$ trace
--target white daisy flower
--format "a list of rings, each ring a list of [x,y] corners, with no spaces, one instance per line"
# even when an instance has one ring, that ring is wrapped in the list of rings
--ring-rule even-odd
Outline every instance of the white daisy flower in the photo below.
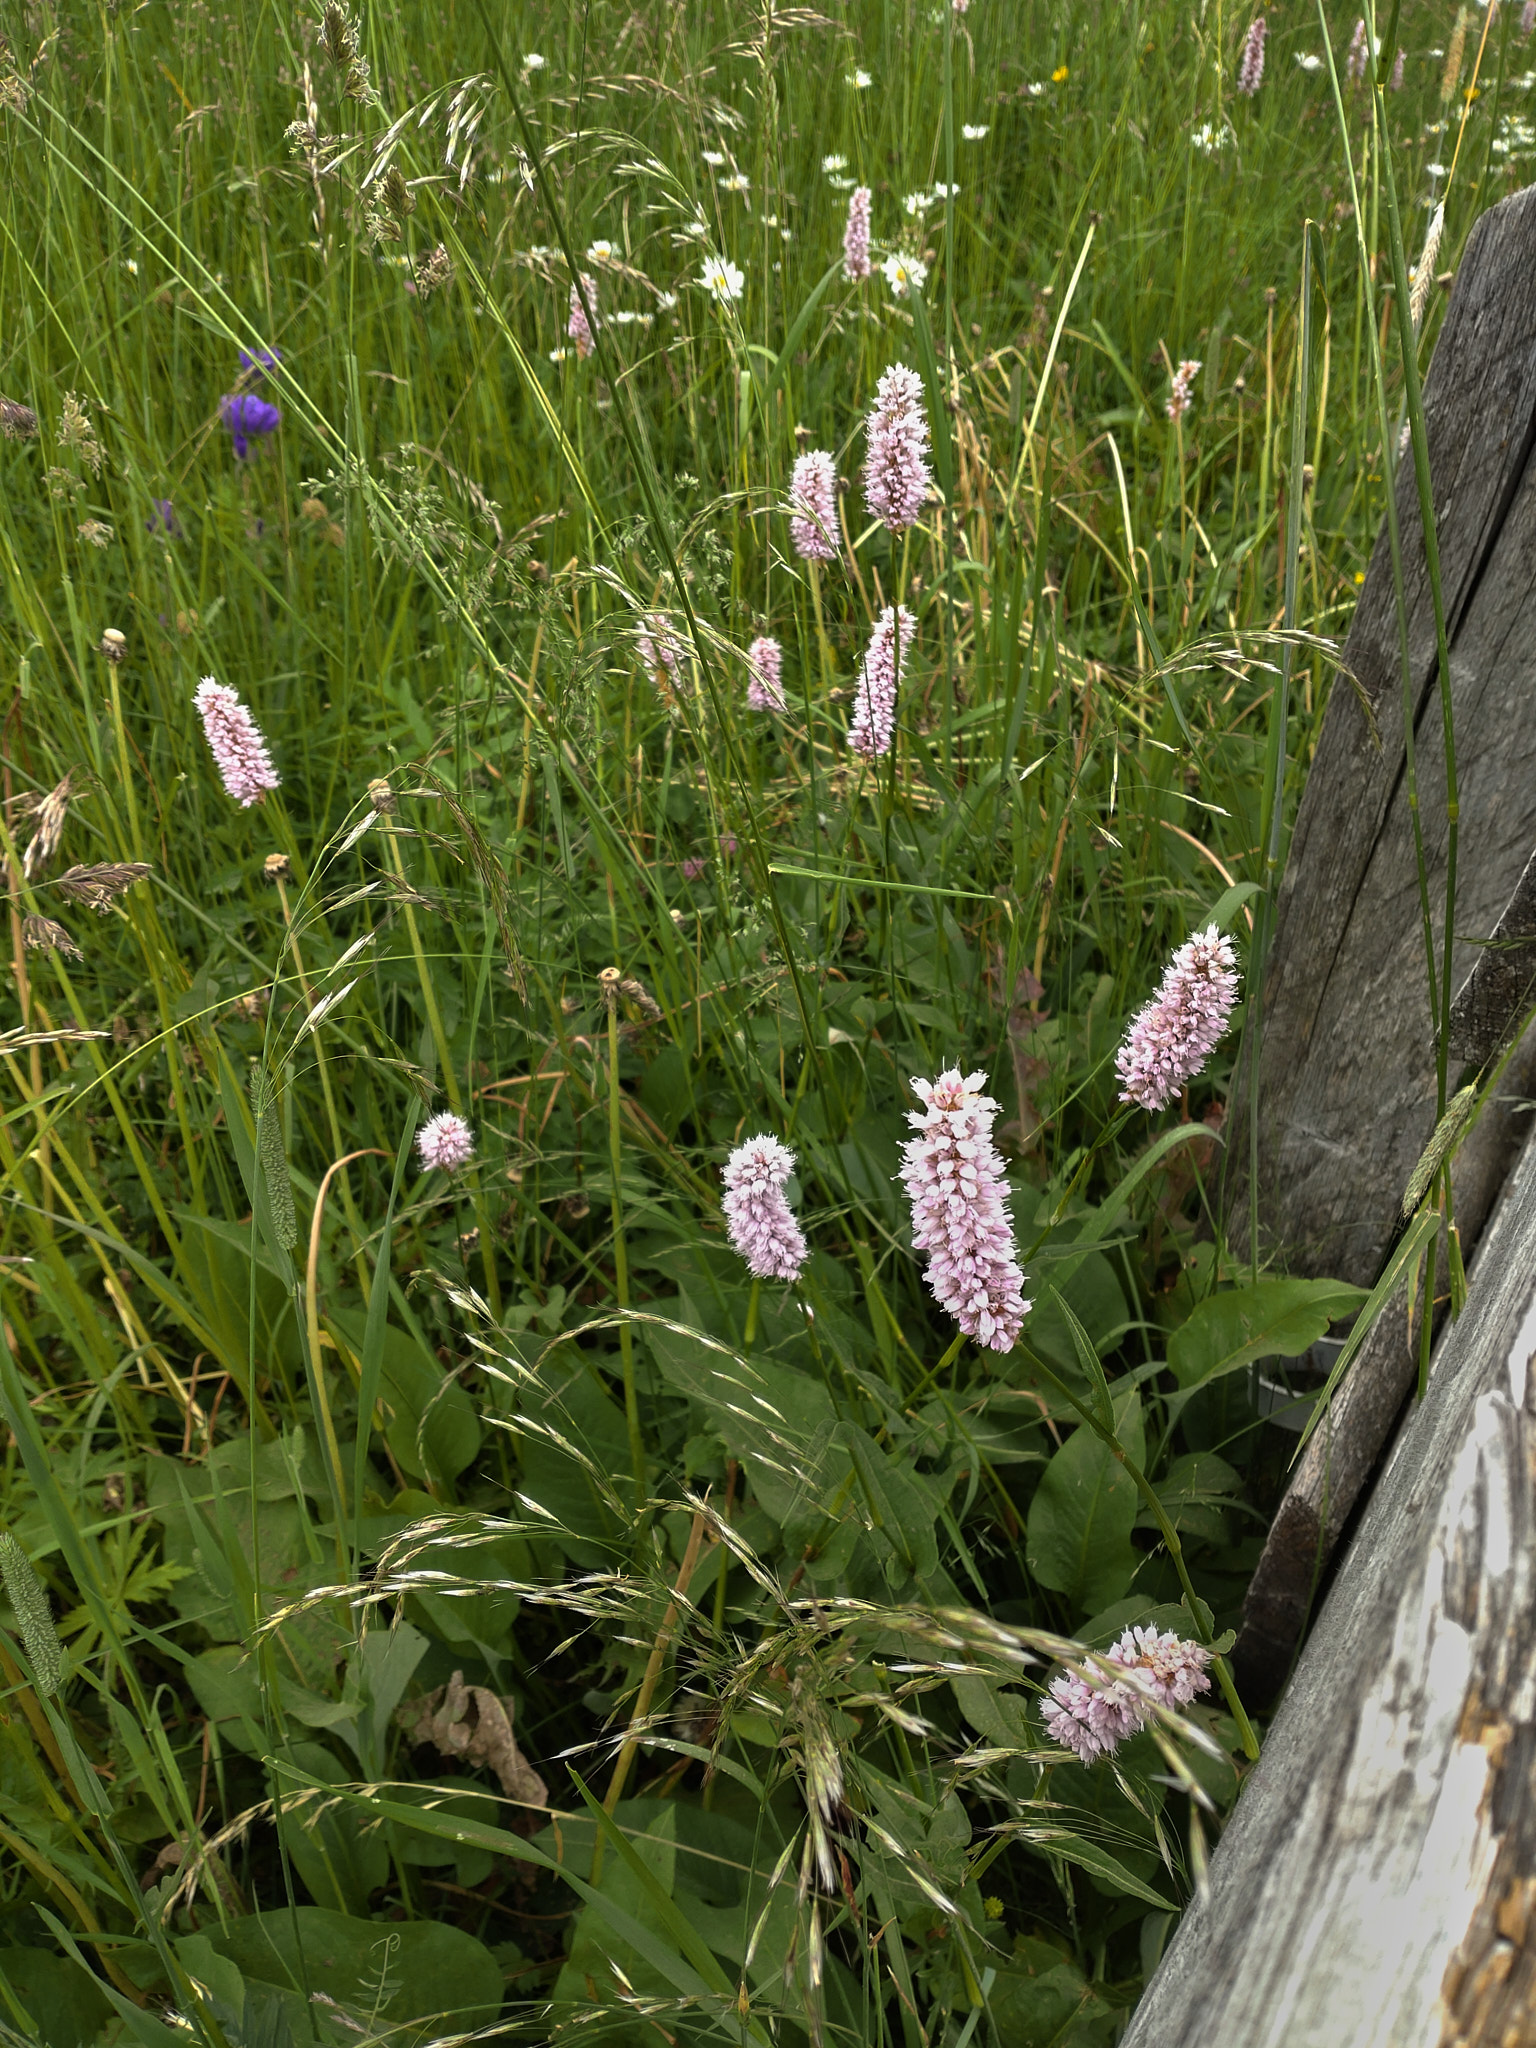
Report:
[[[706,260],[699,281],[718,303],[739,300],[743,293],[745,280],[743,271],[728,259],[720,255]]]
[[[904,299],[913,288],[920,290],[928,274],[926,265],[919,257],[894,253],[885,259],[880,268],[894,297]]]

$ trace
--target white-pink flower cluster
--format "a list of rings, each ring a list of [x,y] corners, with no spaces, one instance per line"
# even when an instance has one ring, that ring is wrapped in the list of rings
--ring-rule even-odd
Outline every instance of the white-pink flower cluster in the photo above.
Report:
[[[834,560],[837,554],[837,482],[834,458],[828,451],[812,449],[798,457],[793,467],[789,497],[791,543],[802,558],[823,561]]]
[[[911,1083],[924,1108],[907,1116],[917,1135],[905,1143],[900,1174],[912,1207],[914,1247],[929,1254],[926,1278],[931,1292],[966,1335],[1000,1353],[1012,1349],[1030,1304],[1025,1298],[1007,1210],[1004,1165],[990,1135],[999,1104],[981,1092],[986,1077],[980,1070],[964,1077],[952,1068],[931,1082],[919,1079]]]
[[[872,761],[889,753],[893,742],[900,677],[906,673],[909,655],[916,631],[916,617],[904,606],[887,606],[876,621],[860,669],[848,742],[851,750]]]
[[[595,317],[597,308],[596,287],[591,277],[583,272],[581,279],[581,289],[573,282],[570,289],[567,335],[574,342],[578,357],[585,360],[594,352],[594,339],[586,308],[590,306]],[[583,292],[587,301],[583,305]]]
[[[850,282],[868,278],[872,273],[870,252],[872,191],[868,186],[858,185],[850,196],[844,239],[844,275]]]
[[[1240,985],[1232,945],[1213,923],[1176,950],[1155,996],[1135,1017],[1116,1055],[1116,1069],[1122,1084],[1121,1100],[1158,1112],[1202,1070],[1227,1027]]]
[[[761,636],[753,640],[747,651],[749,674],[747,702],[749,709],[779,713],[787,709],[782,683],[782,652],[779,641],[769,636]]]
[[[475,1144],[471,1127],[459,1116],[451,1112],[442,1112],[430,1120],[418,1133],[417,1146],[423,1165],[429,1169],[455,1171],[467,1164],[474,1154]]]
[[[876,400],[866,423],[867,453],[863,476],[867,510],[894,533],[910,528],[919,518],[931,482],[927,458],[929,430],[923,403],[921,378],[910,367],[899,363],[889,366],[878,382]]]
[[[642,663],[653,676],[663,671],[667,676],[675,676],[686,649],[666,619],[658,614],[647,614],[636,634],[636,644]]]
[[[1074,1751],[1085,1764],[1110,1752],[1145,1725],[1154,1702],[1172,1709],[1188,1705],[1198,1693],[1209,1690],[1208,1666],[1212,1654],[1199,1644],[1150,1627],[1129,1628],[1106,1653],[1106,1661],[1124,1671],[1124,1677],[1095,1674],[1092,1680],[1064,1672],[1053,1680],[1040,1710],[1051,1739]]]
[[[723,1205],[730,1242],[756,1278],[792,1281],[797,1278],[807,1256],[806,1240],[784,1194],[784,1187],[795,1167],[795,1155],[772,1136],[764,1134],[748,1140],[733,1150],[721,1172],[726,1192]]]
[[[266,793],[280,787],[280,777],[273,766],[264,737],[236,691],[209,676],[202,680],[192,698],[228,795],[245,807],[263,801]]]
[[[1193,382],[1202,367],[1202,362],[1197,359],[1182,359],[1174,372],[1165,411],[1170,421],[1177,422],[1186,414],[1190,407]]]
[[[1238,93],[1252,98],[1258,91],[1263,79],[1267,25],[1265,16],[1261,14],[1252,23],[1246,37],[1240,63],[1237,85]]]
[[[1352,83],[1364,79],[1367,60],[1367,32],[1364,17],[1358,18],[1348,50],[1346,64],[1347,76]]]

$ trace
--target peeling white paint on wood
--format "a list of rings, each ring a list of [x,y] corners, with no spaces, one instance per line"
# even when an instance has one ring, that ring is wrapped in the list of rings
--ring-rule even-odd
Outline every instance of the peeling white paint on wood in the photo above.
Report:
[[[1126,2048],[1182,2048],[1196,2039],[1257,2048],[1520,2048],[1536,2040],[1536,1376],[1527,1367],[1536,1343],[1536,1142],[1531,1143],[1488,1229],[1476,1263],[1468,1309],[1438,1345],[1426,1402],[1409,1416],[1247,1786],[1211,1862],[1209,1897],[1191,1906],[1126,2035]]]

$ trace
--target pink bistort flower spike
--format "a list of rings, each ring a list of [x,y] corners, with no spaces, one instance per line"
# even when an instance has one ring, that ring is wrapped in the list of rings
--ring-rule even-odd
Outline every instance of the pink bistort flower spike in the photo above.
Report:
[[[1164,407],[1169,421],[1178,422],[1190,408],[1193,382],[1202,367],[1202,362],[1197,359],[1182,359],[1173,374],[1168,401]]]
[[[905,1143],[900,1175],[912,1206],[914,1247],[930,1254],[926,1277],[930,1291],[966,1334],[988,1348],[1004,1353],[1012,1348],[1030,1304],[1022,1294],[1024,1276],[1018,1264],[1007,1210],[1004,1164],[990,1137],[999,1104],[980,1091],[986,1077],[980,1070],[964,1077],[952,1068],[932,1082],[919,1079],[911,1083],[924,1108],[907,1116],[917,1135]]]
[[[787,707],[782,684],[782,654],[780,643],[772,637],[760,636],[752,642],[747,651],[749,674],[747,702],[749,709],[782,713]]]
[[[1192,937],[1175,952],[1156,995],[1135,1017],[1116,1055],[1116,1069],[1122,1084],[1121,1101],[1138,1103],[1150,1111],[1161,1110],[1185,1084],[1201,1072],[1226,1029],[1238,992],[1239,982],[1232,945],[1213,924]]]
[[[1160,1634],[1155,1628],[1137,1627],[1127,1629],[1107,1653],[1108,1659],[1128,1670],[1141,1690],[1167,1708],[1178,1709],[1189,1704],[1197,1694],[1211,1688],[1207,1670],[1212,1653],[1196,1642],[1186,1640],[1171,1632]]]
[[[592,355],[595,345],[582,294],[595,315],[597,304],[595,282],[583,272],[580,290],[574,282],[570,289],[567,335],[574,342],[578,357],[584,360]]]
[[[1394,62],[1389,81],[1390,89],[1395,92],[1400,91],[1404,85],[1405,67],[1405,50],[1399,46]],[[1525,34],[1529,36],[1531,24],[1536,24],[1536,0],[1527,0],[1522,16]]]
[[[867,452],[864,474],[865,499],[868,510],[894,533],[911,527],[920,515],[931,481],[927,458],[929,431],[923,404],[921,379],[908,367],[900,363],[891,365],[879,379],[875,404],[866,422]]]
[[[855,187],[850,196],[844,239],[844,275],[850,282],[868,278],[873,273],[870,254],[872,190],[866,186],[860,185]]]
[[[900,678],[906,674],[917,621],[906,607],[887,606],[876,621],[860,670],[848,742],[851,750],[871,761],[890,753],[894,732]]]
[[[474,1154],[475,1146],[472,1130],[464,1120],[452,1112],[442,1112],[430,1120],[418,1134],[417,1147],[424,1166],[429,1169],[454,1171],[466,1165]]]
[[[1367,57],[1367,33],[1363,17],[1357,20],[1347,54],[1346,69],[1349,80],[1355,82],[1364,79]]]
[[[833,455],[823,450],[810,450],[798,457],[792,471],[789,499],[791,543],[803,559],[827,561],[837,558],[837,481]]]
[[[726,1192],[723,1205],[731,1244],[757,1279],[796,1280],[807,1256],[807,1242],[782,1190],[795,1167],[795,1155],[776,1139],[764,1133],[734,1148],[721,1172]]]
[[[280,787],[280,778],[272,763],[264,737],[236,691],[208,676],[201,681],[193,699],[227,793],[245,808],[264,800],[265,794]]]
[[[1519,31],[1522,39],[1528,39],[1536,27],[1536,0],[1525,0],[1519,23]],[[1402,63],[1403,54],[1400,49],[1397,64],[1394,69],[1394,83],[1401,83],[1397,75]]]
[[[1114,1751],[1121,1741],[1138,1732],[1144,1724],[1144,1706],[1131,1686],[1124,1682],[1104,1679],[1089,1680],[1064,1672],[1051,1681],[1047,1697],[1041,1703],[1041,1714],[1051,1739],[1074,1751],[1085,1765]]]
[[[636,646],[643,664],[653,676],[663,672],[670,677],[675,675],[684,651],[681,643],[665,617],[649,613],[636,633]]]
[[[1251,98],[1257,93],[1263,79],[1267,25],[1265,15],[1258,15],[1250,26],[1243,48],[1237,85],[1238,93]]]

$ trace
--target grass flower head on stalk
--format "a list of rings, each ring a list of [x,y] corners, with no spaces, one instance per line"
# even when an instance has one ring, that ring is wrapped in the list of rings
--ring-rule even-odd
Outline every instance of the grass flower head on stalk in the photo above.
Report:
[[[931,1292],[967,1336],[997,1352],[1011,1351],[1028,1310],[1008,1212],[1004,1164],[990,1136],[999,1105],[982,1091],[986,1077],[980,1070],[964,1076],[953,1067],[931,1082],[916,1078],[911,1085],[924,1106],[906,1118],[917,1134],[904,1145],[900,1175],[911,1203],[914,1247],[929,1254],[926,1279]]]
[[[1237,996],[1239,983],[1232,946],[1214,923],[1193,936],[1175,952],[1156,995],[1135,1017],[1116,1055],[1116,1069],[1122,1084],[1121,1101],[1137,1103],[1150,1111],[1160,1111],[1190,1081],[1202,1071],[1226,1029]]]
[[[797,458],[793,467],[789,495],[791,544],[803,559],[829,561],[837,558],[837,482],[834,458],[828,451],[810,449]]]
[[[861,665],[849,735],[849,748],[869,761],[889,754],[894,736],[896,712],[901,675],[905,673],[916,630],[916,619],[906,607],[886,606],[877,620]]]
[[[796,1165],[795,1154],[770,1135],[761,1134],[733,1149],[721,1173],[725,1189],[724,1211],[731,1244],[756,1278],[796,1281],[807,1256],[807,1243],[783,1190]]]
[[[267,792],[278,788],[281,781],[272,763],[266,741],[237,692],[208,676],[199,685],[193,700],[227,793],[245,808],[263,801]]]

